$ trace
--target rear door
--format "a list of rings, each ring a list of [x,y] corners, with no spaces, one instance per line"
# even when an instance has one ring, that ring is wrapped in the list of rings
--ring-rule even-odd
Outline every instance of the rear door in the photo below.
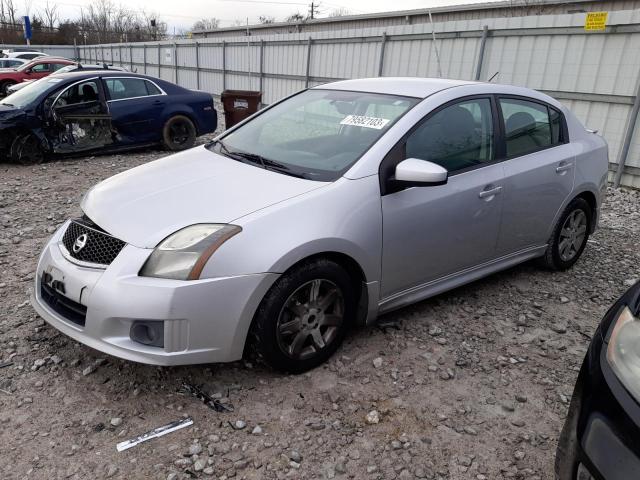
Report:
[[[569,142],[568,133],[564,117],[560,111],[542,102],[524,97],[501,96],[498,101],[500,109],[507,159],[504,163],[505,179],[503,218],[498,245],[498,254],[509,254],[529,248],[543,245],[547,242],[554,219],[573,188],[575,172],[575,157],[573,148]]]
[[[162,129],[162,114],[167,101],[167,95],[158,85],[146,78],[124,77],[104,77],[103,81],[108,97],[108,101],[114,127],[117,132],[119,144],[135,144],[161,141]]]

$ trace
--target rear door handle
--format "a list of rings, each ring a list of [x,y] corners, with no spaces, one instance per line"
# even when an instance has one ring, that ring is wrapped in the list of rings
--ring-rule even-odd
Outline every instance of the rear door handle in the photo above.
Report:
[[[479,198],[483,199],[485,198],[494,196],[500,194],[502,190],[502,186],[498,186],[496,187],[490,188],[483,190],[478,194]]]
[[[562,173],[571,169],[572,167],[573,169],[573,163],[569,163],[560,164],[556,169],[556,173]]]

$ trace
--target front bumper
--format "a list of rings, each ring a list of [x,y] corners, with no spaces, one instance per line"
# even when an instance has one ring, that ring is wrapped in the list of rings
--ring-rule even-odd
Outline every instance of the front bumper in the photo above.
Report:
[[[66,223],[48,243],[39,260],[31,302],[38,314],[54,327],[75,340],[102,352],[128,360],[155,365],[175,365],[235,361],[242,357],[246,336],[255,311],[264,295],[279,275],[269,273],[186,281],[141,277],[137,274],[152,251],[127,245],[107,269],[97,269],[73,263],[63,256],[59,243],[66,228]],[[58,312],[43,298],[42,283],[44,274],[63,284],[64,298],[86,308],[86,317],[83,326]],[[151,347],[130,339],[130,329],[133,321],[163,321],[164,347]]]
[[[593,338],[577,380],[566,421],[559,439],[555,467],[557,480],[628,480],[640,478],[640,404],[630,395],[611,369],[606,358],[607,343],[605,341],[606,335],[623,305],[629,301],[629,297],[638,294],[630,291],[610,309]]]

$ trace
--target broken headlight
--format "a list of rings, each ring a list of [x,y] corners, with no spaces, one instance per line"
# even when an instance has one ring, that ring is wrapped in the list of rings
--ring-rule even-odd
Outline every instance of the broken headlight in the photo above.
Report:
[[[616,375],[626,388],[636,399],[640,399],[640,320],[633,313],[627,305],[620,312],[616,318],[607,348],[607,359],[609,364]]]
[[[140,272],[141,276],[183,280],[195,280],[199,279],[205,264],[214,252],[227,240],[241,231],[241,227],[233,225],[215,224],[198,224],[184,228],[169,236],[158,245],[148,259]]]

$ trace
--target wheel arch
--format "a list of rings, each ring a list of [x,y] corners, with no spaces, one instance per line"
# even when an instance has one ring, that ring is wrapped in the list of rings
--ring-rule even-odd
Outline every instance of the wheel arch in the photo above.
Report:
[[[356,324],[361,325],[366,323],[369,303],[369,294],[367,284],[367,277],[363,268],[359,262],[351,255],[342,251],[334,250],[326,250],[308,254],[301,258],[290,264],[282,274],[285,275],[293,269],[303,264],[312,262],[323,259],[333,261],[345,270],[349,276],[357,296],[358,312],[356,320]]]
[[[197,137],[201,135],[201,129],[197,117],[193,111],[194,110],[187,110],[181,104],[180,108],[172,108],[167,111],[165,117],[163,124],[163,129],[172,118],[179,116],[183,116],[189,119],[193,124],[196,130],[196,135]]]
[[[596,228],[598,216],[598,203],[596,195],[592,191],[588,190],[584,190],[573,197],[572,201],[577,198],[581,198],[585,200],[589,205],[591,209],[590,229],[590,233],[594,232]]]

